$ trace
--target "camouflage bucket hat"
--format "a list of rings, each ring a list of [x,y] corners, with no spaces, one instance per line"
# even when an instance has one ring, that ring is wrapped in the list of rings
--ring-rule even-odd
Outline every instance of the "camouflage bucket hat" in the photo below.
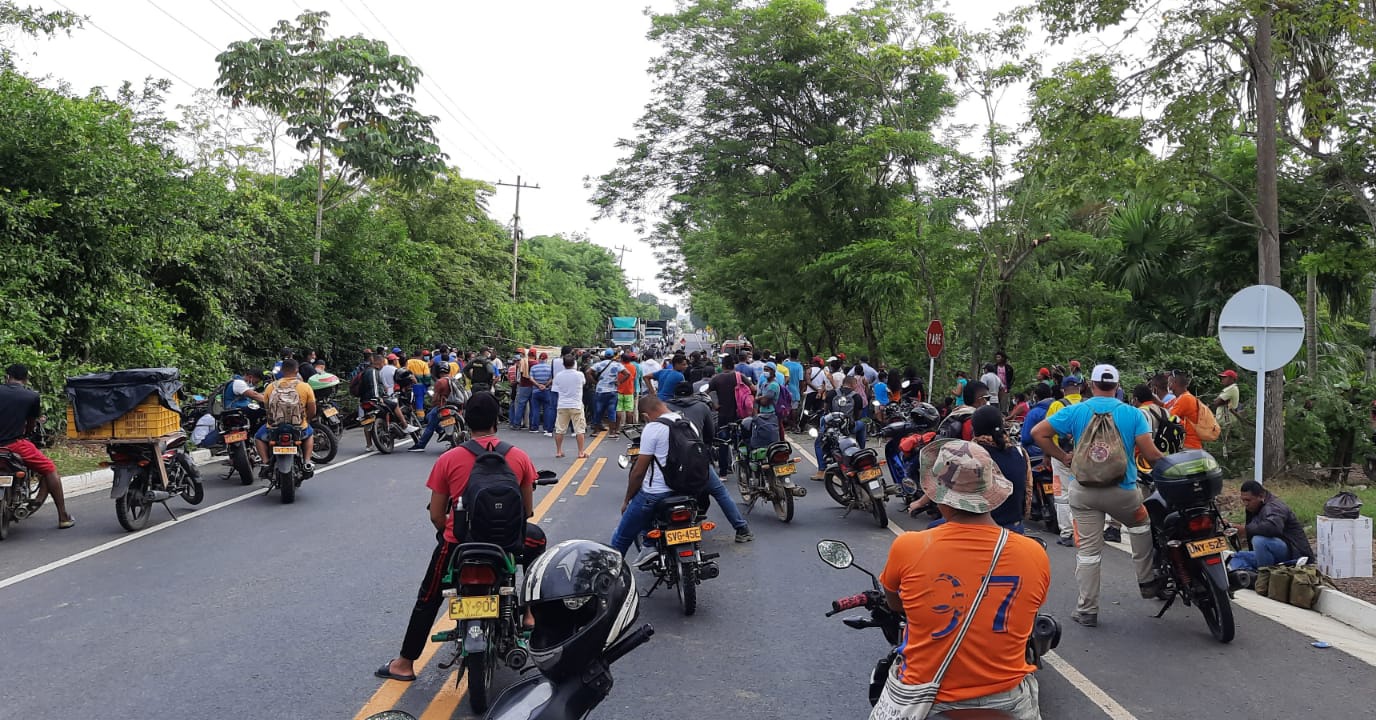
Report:
[[[931,443],[922,450],[920,456],[921,484],[924,493],[932,498],[935,503],[949,506],[955,509],[978,514],[989,513],[1005,501],[1012,494],[1012,484],[1003,476],[986,449],[973,442],[948,439]]]

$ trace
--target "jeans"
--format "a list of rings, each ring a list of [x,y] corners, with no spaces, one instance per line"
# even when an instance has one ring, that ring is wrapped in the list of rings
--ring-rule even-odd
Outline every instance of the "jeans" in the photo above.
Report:
[[[559,398],[559,394],[551,390],[547,391],[547,400],[544,409],[544,428],[545,432],[552,433],[556,422]]]
[[[596,394],[595,405],[592,421],[595,424],[608,423],[614,423],[616,411],[617,394],[614,390],[613,392],[599,392]]]
[[[426,426],[421,436],[414,447],[419,448],[425,448],[429,440],[438,429],[439,421],[439,407],[431,409],[426,416]]]
[[[1290,560],[1290,550],[1282,538],[1263,536],[1250,536],[1250,542],[1253,549],[1249,551],[1241,551],[1232,556],[1229,563],[1231,569],[1246,569],[1255,571],[1260,567],[1272,566]]]
[[[719,477],[732,475],[732,447],[735,441],[731,434],[724,429],[718,429],[717,438],[723,442],[717,447],[718,453]]]
[[[717,473],[713,471],[710,476],[709,485],[707,492],[716,499],[730,525],[738,532],[748,529],[748,525],[731,495]]]
[[[857,421],[852,429],[852,433],[861,449],[865,448],[867,439],[865,422],[861,421]],[[814,456],[820,469],[825,469],[827,464],[828,458],[824,457],[822,449],[822,440],[823,436],[820,432],[814,443]]]
[[[552,432],[551,422],[546,422],[550,417],[551,400],[553,393],[547,389],[541,389],[535,388],[531,398],[529,418],[529,425],[534,429],[543,427],[546,432]]]
[[[622,514],[620,521],[613,533],[609,544],[624,556],[637,538],[649,529],[652,522],[654,509],[659,500],[669,495],[667,494],[650,494],[641,489],[631,500]]]
[[[515,399],[512,405],[510,417],[511,425],[515,427],[523,425],[527,415],[527,411],[531,409],[532,394],[535,388],[532,386],[521,386],[517,385]]]

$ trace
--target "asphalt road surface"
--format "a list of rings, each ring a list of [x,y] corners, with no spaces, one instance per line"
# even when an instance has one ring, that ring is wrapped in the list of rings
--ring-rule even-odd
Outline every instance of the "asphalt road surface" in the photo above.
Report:
[[[371,672],[395,654],[433,543],[423,482],[439,452],[363,455],[361,434],[347,432],[339,458],[302,486],[294,506],[225,478],[224,466],[207,466],[207,499],[196,510],[174,500],[175,523],[159,508],[149,529],[134,535],[121,531],[106,492],[72,499],[77,528],[58,532],[51,505],[18,527],[0,547],[1,718],[225,718],[351,718],[394,707],[424,718],[468,718],[464,687],[438,665],[432,643],[417,683],[379,682]],[[698,614],[683,618],[673,593],[660,590],[641,602],[641,620],[656,626],[654,639],[615,666],[616,688],[593,716],[607,720],[865,718],[868,672],[886,648],[878,630],[856,631],[823,616],[833,599],[865,589],[869,580],[857,570],[835,571],[818,560],[814,543],[823,537],[847,541],[861,564],[878,571],[894,535],[858,513],[846,517],[814,482],[806,459],[798,475],[810,491],[787,526],[761,506],[749,517],[756,540],[736,545],[718,509],[711,512],[719,527],[704,544],[721,555],[721,576],[700,586]],[[1213,642],[1197,610],[1178,606],[1154,620],[1158,603],[1139,599],[1126,553],[1106,551],[1101,627],[1087,630],[1072,623],[1074,551],[1052,545],[1053,588],[1046,608],[1065,625],[1061,646],[1040,673],[1042,716],[1049,719],[1224,717],[1257,718],[1376,718],[1373,640],[1352,631],[1333,631],[1334,649],[1311,648],[1314,638],[1237,606],[1238,636],[1230,646]],[[504,430],[503,437],[530,451],[538,467],[560,472],[561,485],[538,489],[539,520],[553,542],[574,537],[608,540],[624,492],[625,472],[615,464],[621,442],[600,436],[591,460],[556,459],[551,438]],[[516,674],[499,671],[497,684],[510,684]]]

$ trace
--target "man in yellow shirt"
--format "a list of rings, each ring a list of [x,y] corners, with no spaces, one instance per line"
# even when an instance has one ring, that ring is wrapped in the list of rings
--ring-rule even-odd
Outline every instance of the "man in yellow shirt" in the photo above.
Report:
[[[264,392],[267,419],[254,436],[255,442],[260,458],[271,458],[267,440],[269,430],[272,426],[288,421],[296,421],[302,429],[303,457],[308,475],[313,472],[314,466],[311,460],[314,442],[310,421],[316,415],[317,407],[314,391],[307,382],[301,380],[298,373],[299,365],[295,359],[286,358],[281,367],[282,378],[268,385]],[[290,393],[282,393],[275,404],[273,395],[281,388],[294,387],[296,398],[293,402]],[[263,469],[265,474],[271,470],[271,464],[265,462]]]
[[[406,362],[405,366],[417,380],[412,386],[412,402],[419,414],[424,411],[424,401],[428,388],[431,383],[429,364],[422,358],[423,350],[417,349]]]
[[[1074,479],[1068,466],[1052,457],[1054,503],[1060,534],[1057,544],[1068,547],[1074,547],[1072,514],[1069,503],[1069,490]],[[1061,410],[1081,401],[1081,378],[1075,375],[1069,375],[1062,380],[1063,398],[1055,401],[1049,407],[1045,416],[1047,420]],[[1060,447],[1060,438],[1056,438],[1055,444]]]

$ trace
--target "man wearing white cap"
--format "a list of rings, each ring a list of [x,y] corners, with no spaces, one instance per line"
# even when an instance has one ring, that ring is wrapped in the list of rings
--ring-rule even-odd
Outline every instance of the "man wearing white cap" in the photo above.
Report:
[[[1038,424],[1032,431],[1032,437],[1048,456],[1070,466],[1075,479],[1068,490],[1078,551],[1076,569],[1078,600],[1072,620],[1087,627],[1097,627],[1105,514],[1121,522],[1128,535],[1141,596],[1148,599],[1156,595],[1160,581],[1154,578],[1149,518],[1136,485],[1137,469],[1132,459],[1134,448],[1144,461],[1153,465],[1164,456],[1153,443],[1149,425],[1141,412],[1116,398],[1120,375],[1112,365],[1097,365],[1088,377],[1092,398],[1071,406]],[[1096,446],[1105,435],[1103,430],[1088,438],[1083,438],[1095,420],[1101,416],[1110,417],[1123,446],[1123,456]],[[1113,458],[1125,459],[1121,480],[1116,482],[1085,484],[1089,477],[1102,478],[1095,463],[1111,463]],[[1073,455],[1052,442],[1056,433],[1071,434],[1077,449]]]

